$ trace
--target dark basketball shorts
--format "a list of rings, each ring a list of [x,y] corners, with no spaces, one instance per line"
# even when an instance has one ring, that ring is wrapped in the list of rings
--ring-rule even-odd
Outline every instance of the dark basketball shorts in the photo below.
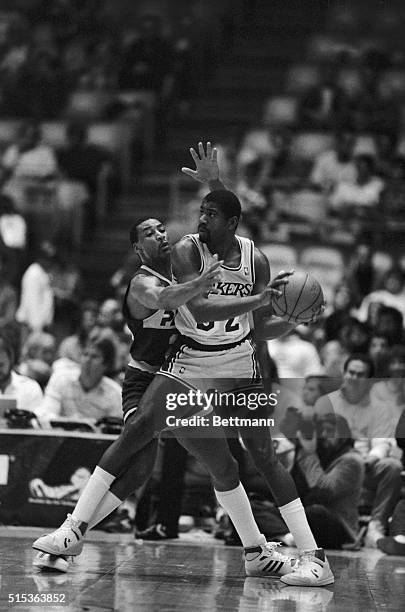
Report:
[[[155,374],[133,367],[127,366],[122,389],[122,399],[123,419],[125,423],[129,416],[133,414],[137,409],[140,402],[147,388],[154,378]]]

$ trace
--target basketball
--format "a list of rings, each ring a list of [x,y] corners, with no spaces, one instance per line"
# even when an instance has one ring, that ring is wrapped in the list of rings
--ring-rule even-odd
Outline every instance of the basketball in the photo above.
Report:
[[[273,299],[272,306],[274,315],[282,317],[289,322],[296,323],[303,323],[310,322],[318,312],[324,301],[324,297],[322,289],[318,281],[312,276],[306,272],[294,272],[288,279],[288,283],[280,288],[282,295]]]

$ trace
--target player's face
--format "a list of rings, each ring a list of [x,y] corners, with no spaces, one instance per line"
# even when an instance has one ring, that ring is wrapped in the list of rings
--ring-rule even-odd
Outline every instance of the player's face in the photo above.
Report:
[[[166,259],[170,256],[171,248],[168,242],[167,234],[165,226],[158,219],[148,219],[138,226],[138,241],[136,245],[140,253],[144,258],[149,260],[160,259]]]
[[[6,351],[2,350],[0,350],[0,383],[5,381],[9,378],[11,371],[11,362],[9,357]]]
[[[223,240],[225,234],[228,230],[228,221],[225,217],[213,202],[203,202],[200,209],[198,228],[199,239],[204,243],[209,243],[213,244],[219,241]]]

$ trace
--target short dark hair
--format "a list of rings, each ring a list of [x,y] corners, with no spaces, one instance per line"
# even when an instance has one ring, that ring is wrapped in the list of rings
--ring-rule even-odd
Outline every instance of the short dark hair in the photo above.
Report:
[[[328,385],[327,385],[329,378],[327,375],[322,374],[316,375],[318,374],[313,374],[305,377],[305,382],[307,382],[311,380],[315,380],[318,382],[319,390],[322,395],[326,394],[328,391]]]
[[[116,348],[112,340],[106,337],[96,337],[88,342],[88,346],[95,348],[102,354],[103,362],[108,372],[111,372],[115,370]]]
[[[0,350],[5,352],[8,356],[12,369],[16,362],[16,356],[12,340],[11,339],[5,330],[0,332]]]
[[[210,192],[203,198],[203,203],[213,202],[212,203],[216,204],[221,213],[228,219],[236,216],[239,220],[241,216],[241,204],[237,196],[232,192],[228,190],[222,189],[224,190],[215,190]]]
[[[139,230],[139,225],[150,219],[155,219],[149,215],[150,216],[146,216],[140,217],[135,221],[130,230],[130,234],[129,235],[131,246],[133,246],[139,239],[138,228]]]
[[[390,363],[395,360],[405,363],[405,346],[403,345],[394,345],[391,350],[388,357],[388,362]]]
[[[350,362],[357,360],[367,364],[369,370],[368,375],[369,378],[373,378],[375,373],[374,364],[372,360],[367,354],[361,353],[353,353],[348,357],[344,363],[343,367],[343,371],[346,372],[348,368]]]

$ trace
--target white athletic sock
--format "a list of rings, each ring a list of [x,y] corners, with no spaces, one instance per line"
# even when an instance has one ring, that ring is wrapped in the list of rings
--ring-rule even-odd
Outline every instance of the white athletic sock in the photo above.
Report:
[[[240,482],[237,488],[229,491],[222,492],[214,490],[218,501],[228,514],[233,523],[242,543],[245,548],[257,546],[260,544],[265,544],[266,540],[265,535],[261,534],[254,519],[250,503],[244,488]]]
[[[279,511],[295,541],[297,548],[301,550],[314,550],[318,548],[307,520],[306,514],[300,498],[294,500],[283,506],[279,507]]]
[[[94,527],[112,512],[118,507],[122,504],[122,500],[120,499],[109,490],[108,490],[97,507],[93,515],[89,521],[88,529],[92,529]]]
[[[110,474],[98,466],[97,465],[94,471],[81,494],[80,497],[72,514],[72,518],[80,522],[89,523],[97,507],[116,478],[117,477]]]

